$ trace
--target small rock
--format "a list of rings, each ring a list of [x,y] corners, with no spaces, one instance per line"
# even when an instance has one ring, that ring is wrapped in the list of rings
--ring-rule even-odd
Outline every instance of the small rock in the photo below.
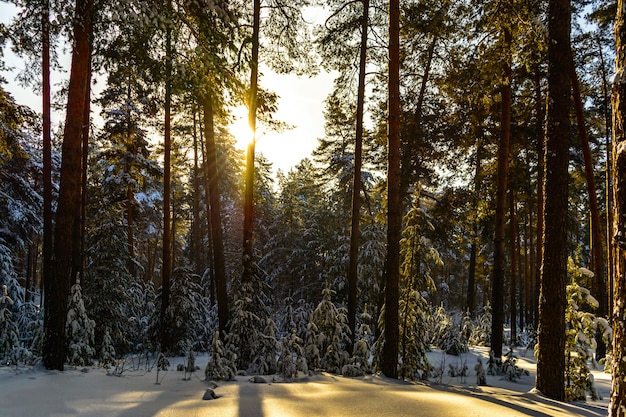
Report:
[[[260,376],[254,376],[248,380],[250,381],[248,382],[257,383],[267,383],[267,380],[264,378]]]
[[[219,396],[211,389],[207,389],[204,394],[202,399],[205,400],[211,400],[219,398]]]

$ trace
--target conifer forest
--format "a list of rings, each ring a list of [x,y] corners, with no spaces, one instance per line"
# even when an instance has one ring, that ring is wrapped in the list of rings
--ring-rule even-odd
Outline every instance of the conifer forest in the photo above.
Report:
[[[62,371],[67,366],[114,367],[125,358],[186,356],[193,352],[207,353],[206,379],[227,380],[244,371],[249,375],[282,375],[286,380],[314,370],[350,376],[378,373],[394,379],[421,381],[434,377],[426,353],[434,347],[455,355],[471,346],[489,346],[491,367],[506,369],[508,347],[522,346],[536,352],[536,390],[557,401],[578,400],[590,392],[589,366],[600,362],[613,376],[610,416],[626,416],[626,319],[626,21],[624,0],[438,0],[165,0],[4,0],[0,5],[14,11],[0,26],[0,358],[2,366],[41,364],[45,369]],[[324,134],[315,138],[315,151],[287,170],[278,169],[255,147],[258,131],[278,136],[294,126],[276,116],[280,97],[265,80],[268,73],[305,77],[332,74],[333,84],[323,104]],[[242,147],[232,127],[236,108],[244,107],[250,132]],[[12,86],[36,93],[39,108],[31,109]]]

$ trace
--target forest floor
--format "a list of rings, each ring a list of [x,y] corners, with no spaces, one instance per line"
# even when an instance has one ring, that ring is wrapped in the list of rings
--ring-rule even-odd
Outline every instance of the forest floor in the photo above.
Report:
[[[440,377],[424,382],[405,382],[376,375],[354,378],[321,373],[301,377],[295,383],[275,382],[271,376],[265,377],[266,383],[253,383],[250,376],[238,376],[235,381],[221,382],[213,390],[218,399],[202,400],[208,388],[203,378],[207,355],[197,356],[196,363],[201,369],[190,375],[175,370],[177,365],[185,363],[185,358],[170,358],[170,371],[160,372],[153,371],[127,369],[119,377],[98,367],[70,368],[63,372],[48,371],[40,367],[32,368],[0,367],[0,417],[133,417],[164,416],[177,417],[210,416],[220,417],[341,416],[428,416],[473,417],[534,416],[607,416],[611,377],[601,370],[593,370],[596,390],[602,399],[594,401],[564,403],[551,400],[533,391],[536,372],[536,363],[531,350],[516,350],[517,366],[529,372],[514,383],[500,377],[487,375],[487,385],[479,387],[474,369],[479,356],[486,365],[488,354],[487,349],[478,347],[460,356],[451,356],[435,350],[428,354],[431,364],[444,370]],[[448,368],[461,368],[466,364],[469,376],[459,377],[448,375]]]

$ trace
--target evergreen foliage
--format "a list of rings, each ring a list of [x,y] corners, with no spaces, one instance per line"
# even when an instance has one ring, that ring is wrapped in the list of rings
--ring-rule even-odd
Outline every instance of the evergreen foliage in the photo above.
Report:
[[[95,321],[90,319],[85,308],[80,284],[77,283],[72,286],[69,299],[66,326],[67,356],[67,360],[69,364],[79,366],[87,366],[92,364],[92,361],[95,356],[94,343]]]
[[[599,398],[593,383],[593,376],[590,371],[589,363],[596,367],[594,352],[596,345],[595,336],[600,320],[590,310],[597,309],[598,301],[591,295],[589,290],[581,286],[578,282],[593,274],[583,268],[576,268],[571,258],[568,262],[568,267],[571,278],[566,290],[567,302],[565,313],[566,334],[565,343],[565,396],[568,401],[585,400],[588,394],[593,401]]]
[[[224,345],[220,339],[218,330],[216,331],[212,337],[210,356],[205,371],[205,376],[206,380],[218,380],[227,381],[233,378],[236,374],[236,368],[233,361],[236,361],[236,355],[233,353],[226,350]]]
[[[277,372],[283,376],[287,380],[295,380],[298,375],[298,370],[304,373],[308,373],[308,368],[303,347],[303,341],[297,334],[295,329],[290,333],[292,334],[283,337],[280,342],[279,357],[277,367]]]
[[[349,343],[349,333],[345,308],[335,306],[331,298],[335,292],[327,286],[322,292],[322,299],[310,316],[305,349],[307,362],[312,369],[320,368],[333,373],[340,373],[343,366],[349,361],[345,349],[346,343]]]
[[[253,274],[252,280],[248,282],[237,282],[236,287],[236,292],[233,299],[226,341],[227,349],[239,353],[234,361],[238,370],[243,370],[253,374],[273,374],[276,370],[276,351],[277,347],[276,336],[276,327],[270,315],[264,300],[264,284],[257,274]]]

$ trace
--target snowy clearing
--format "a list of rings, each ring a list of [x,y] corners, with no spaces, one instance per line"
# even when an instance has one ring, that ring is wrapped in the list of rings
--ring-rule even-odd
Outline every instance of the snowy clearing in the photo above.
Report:
[[[96,417],[203,416],[275,417],[286,416],[448,416],[452,417],[527,416],[606,416],[610,386],[610,375],[598,370],[593,371],[597,390],[603,399],[597,401],[561,403],[546,398],[534,392],[535,362],[531,351],[517,350],[517,365],[530,373],[516,382],[505,381],[499,376],[487,375],[487,386],[477,386],[474,368],[477,356],[487,358],[487,348],[473,348],[471,352],[457,356],[446,355],[436,350],[429,353],[430,363],[446,370],[438,379],[423,383],[410,383],[372,375],[360,378],[351,378],[323,373],[302,377],[295,383],[274,382],[271,376],[264,377],[268,383],[252,383],[249,376],[239,376],[235,381],[219,382],[214,392],[219,398],[211,400],[202,400],[208,387],[204,379],[204,366],[209,358],[202,354],[195,360],[201,370],[195,372],[189,380],[184,380],[184,372],[175,371],[177,365],[186,363],[184,358],[170,359],[170,370],[159,374],[160,383],[156,385],[156,371],[126,371],[120,376],[111,375],[101,368],[70,369],[62,373],[47,371],[41,368],[33,369],[4,367],[0,369],[0,416],[13,417],[60,417],[73,416]],[[446,369],[462,367],[466,364],[470,373],[464,377],[450,377]]]

